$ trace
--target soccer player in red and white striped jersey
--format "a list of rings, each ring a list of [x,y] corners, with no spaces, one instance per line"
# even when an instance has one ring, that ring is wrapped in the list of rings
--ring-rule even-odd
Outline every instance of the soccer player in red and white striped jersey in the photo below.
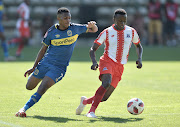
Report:
[[[87,117],[91,117],[96,118],[95,111],[98,106],[100,102],[106,101],[110,96],[117,86],[121,78],[124,68],[124,64],[126,64],[128,60],[129,51],[132,43],[136,46],[136,51],[138,56],[138,60],[136,61],[137,67],[139,70],[142,66],[142,55],[143,49],[141,45],[139,37],[135,29],[126,25],[127,19],[127,14],[125,10],[123,9],[117,9],[114,13],[114,24],[111,26],[102,31],[95,41],[93,45],[90,50],[90,56],[93,64],[91,67],[92,70],[96,70],[99,65],[99,69],[100,73],[99,78],[102,82],[102,84],[97,90],[94,96],[87,98],[83,95],[81,98],[80,104],[76,110],[76,114],[79,115],[83,110],[86,104],[92,104],[92,105],[88,113],[87,112]],[[103,42],[105,45],[104,54],[101,56],[100,61],[98,66],[98,64],[95,57],[95,52]]]
[[[30,10],[29,6],[30,4],[30,0],[23,0],[25,1],[21,3],[18,7],[17,12],[19,17],[16,24],[17,33],[17,37],[10,40],[9,39],[9,44],[13,43],[17,43],[19,44],[18,48],[16,52],[16,57],[20,57],[23,49],[24,47],[24,45],[28,44],[29,40],[31,36],[31,30],[32,26],[31,28],[30,14]]]

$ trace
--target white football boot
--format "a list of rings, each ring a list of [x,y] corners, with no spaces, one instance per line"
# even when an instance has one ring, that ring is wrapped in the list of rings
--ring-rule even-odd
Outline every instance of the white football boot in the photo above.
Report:
[[[88,112],[86,116],[90,118],[97,118],[97,117],[94,112],[90,112],[89,114]]]
[[[24,108],[22,108],[14,115],[17,117],[26,117],[26,114]]]
[[[83,104],[83,100],[87,98],[88,97],[82,96],[80,101],[80,105],[77,107],[76,111],[76,115],[80,115],[84,109],[85,106],[87,106]]]

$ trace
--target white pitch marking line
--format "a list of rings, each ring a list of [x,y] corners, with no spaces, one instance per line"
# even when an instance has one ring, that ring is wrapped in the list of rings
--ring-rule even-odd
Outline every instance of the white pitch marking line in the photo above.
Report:
[[[0,120],[0,124],[9,125],[7,126],[16,127],[23,127],[21,126],[10,123],[6,122]]]

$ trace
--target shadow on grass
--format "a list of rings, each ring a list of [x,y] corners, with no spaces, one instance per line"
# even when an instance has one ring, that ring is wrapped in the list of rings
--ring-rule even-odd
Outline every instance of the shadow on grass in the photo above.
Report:
[[[89,121],[91,122],[95,122],[100,120],[101,121],[107,121],[117,123],[124,123],[131,122],[135,122],[143,120],[143,118],[129,118],[125,119],[127,118],[113,117],[106,117],[100,116],[102,117],[98,117],[98,119],[93,119]]]
[[[28,116],[28,117],[37,119],[47,121],[52,121],[61,123],[65,123],[69,121],[83,121],[81,120],[73,119],[62,117],[48,117],[42,116],[38,116],[34,115],[36,116]]]
[[[143,118],[128,118],[112,117],[108,117],[101,116],[101,117],[96,118],[98,119],[91,119],[90,117],[89,121],[88,119],[89,123],[93,123],[99,121],[107,121],[117,123],[124,123],[131,122],[135,122],[143,120]],[[52,121],[60,123],[65,123],[69,121],[85,121],[83,120],[74,119],[63,117],[50,117],[40,116],[34,115],[36,116],[29,116],[27,117],[31,118],[47,121]]]

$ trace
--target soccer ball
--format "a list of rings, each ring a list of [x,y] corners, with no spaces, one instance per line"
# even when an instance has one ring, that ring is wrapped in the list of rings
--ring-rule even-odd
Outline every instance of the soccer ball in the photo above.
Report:
[[[128,112],[134,115],[138,115],[142,113],[144,109],[144,104],[142,100],[138,98],[132,98],[132,99],[128,101],[127,108]]]

